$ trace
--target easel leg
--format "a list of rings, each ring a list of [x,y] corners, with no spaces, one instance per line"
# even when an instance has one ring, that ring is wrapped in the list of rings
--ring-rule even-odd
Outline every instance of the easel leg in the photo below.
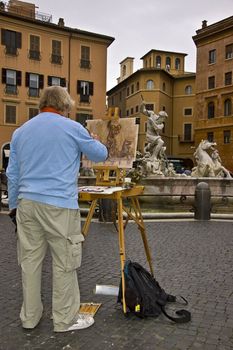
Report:
[[[144,247],[149,265],[151,273],[154,277],[153,265],[152,267],[152,260],[150,250],[147,239],[146,232],[144,224],[142,215],[138,198],[134,197],[131,198],[133,208],[134,208],[136,219],[136,223],[138,223],[138,227],[140,231],[144,246]]]
[[[88,214],[85,222],[82,229],[82,233],[85,237],[87,233],[91,222],[97,202],[97,200],[93,200],[90,207],[89,212]]]
[[[124,274],[125,254],[125,250],[124,233],[123,214],[122,198],[118,198],[120,199],[117,199],[118,222],[118,227],[119,247],[120,254],[121,270],[122,290],[122,295],[123,311],[126,315],[127,309],[126,310],[125,294],[125,283]]]

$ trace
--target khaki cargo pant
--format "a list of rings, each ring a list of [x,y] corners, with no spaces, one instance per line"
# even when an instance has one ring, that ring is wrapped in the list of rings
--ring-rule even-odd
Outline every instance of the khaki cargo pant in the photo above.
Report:
[[[22,271],[23,302],[20,314],[23,328],[33,328],[37,325],[41,318],[43,310],[41,298],[41,285],[42,263],[46,254],[48,246],[52,256],[52,269],[53,277],[52,284],[53,288],[52,297],[52,311],[54,327],[54,331],[63,331],[69,326],[80,307],[80,295],[76,269],[81,265],[82,244],[81,242],[85,239],[81,233],[80,216],[79,210],[60,208],[29,200],[21,199],[18,206],[17,214],[18,245],[17,249],[19,266],[20,264]]]

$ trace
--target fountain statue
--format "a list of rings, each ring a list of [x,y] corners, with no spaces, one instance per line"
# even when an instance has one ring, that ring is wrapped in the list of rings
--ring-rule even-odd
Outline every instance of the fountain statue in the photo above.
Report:
[[[193,177],[218,177],[222,178],[224,177],[231,178],[230,172],[221,164],[221,159],[218,151],[215,147],[217,146],[216,142],[211,142],[207,140],[202,140],[199,144],[195,152],[194,153],[194,157],[197,164],[192,170],[191,175]]]

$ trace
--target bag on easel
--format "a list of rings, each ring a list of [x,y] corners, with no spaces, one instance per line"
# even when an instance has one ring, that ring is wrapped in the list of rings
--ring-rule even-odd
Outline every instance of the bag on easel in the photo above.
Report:
[[[191,314],[189,311],[182,309],[176,311],[176,315],[179,317],[174,317],[168,314],[165,308],[166,304],[172,302],[177,302],[177,297],[166,293],[160,286],[154,277],[145,269],[139,264],[135,262],[128,260],[125,264],[124,270],[125,288],[125,300],[128,311],[133,313],[137,316],[141,318],[150,317],[158,317],[162,313],[168,318],[173,321],[177,323],[183,323],[191,321]],[[122,302],[122,282],[121,280],[118,297],[118,302]],[[185,305],[189,304],[182,296],[181,298]]]

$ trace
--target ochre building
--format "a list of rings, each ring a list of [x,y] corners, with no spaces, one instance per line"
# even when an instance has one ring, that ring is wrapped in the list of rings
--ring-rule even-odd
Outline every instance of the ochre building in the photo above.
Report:
[[[233,82],[232,78],[233,70],[233,16],[232,16],[221,21],[208,26],[206,21],[203,21],[202,28],[196,31],[196,35],[193,38],[197,48],[196,94],[195,137],[195,143],[197,144],[203,139],[208,139],[216,142],[223,165],[233,172],[233,110],[232,106],[233,102]]]
[[[86,119],[101,118],[106,114],[106,83],[107,49],[115,38],[65,26],[64,19],[60,18],[57,24],[52,23],[52,16],[38,12],[34,4],[13,0],[6,3],[0,1],[0,29],[1,33],[0,52],[1,77],[0,82],[0,168],[6,168],[9,154],[9,143],[14,130],[38,113],[38,101],[43,88],[53,85],[59,85],[67,88],[75,102],[76,106],[69,117],[77,121],[84,123]]]
[[[157,113],[162,110],[167,111],[168,117],[161,135],[166,145],[166,154],[179,157],[188,158],[192,158],[194,142],[194,124],[195,102],[195,73],[185,72],[184,68],[185,64],[185,53],[171,52],[152,49],[142,57],[143,67],[135,72],[133,72],[133,57],[128,57],[120,63],[120,74],[117,85],[107,92],[108,98],[108,107],[119,106],[121,117],[136,117],[139,124],[139,133],[138,150],[142,153],[146,144],[145,140],[147,123],[147,117],[140,112],[140,106],[143,100],[146,104],[146,108]]]

